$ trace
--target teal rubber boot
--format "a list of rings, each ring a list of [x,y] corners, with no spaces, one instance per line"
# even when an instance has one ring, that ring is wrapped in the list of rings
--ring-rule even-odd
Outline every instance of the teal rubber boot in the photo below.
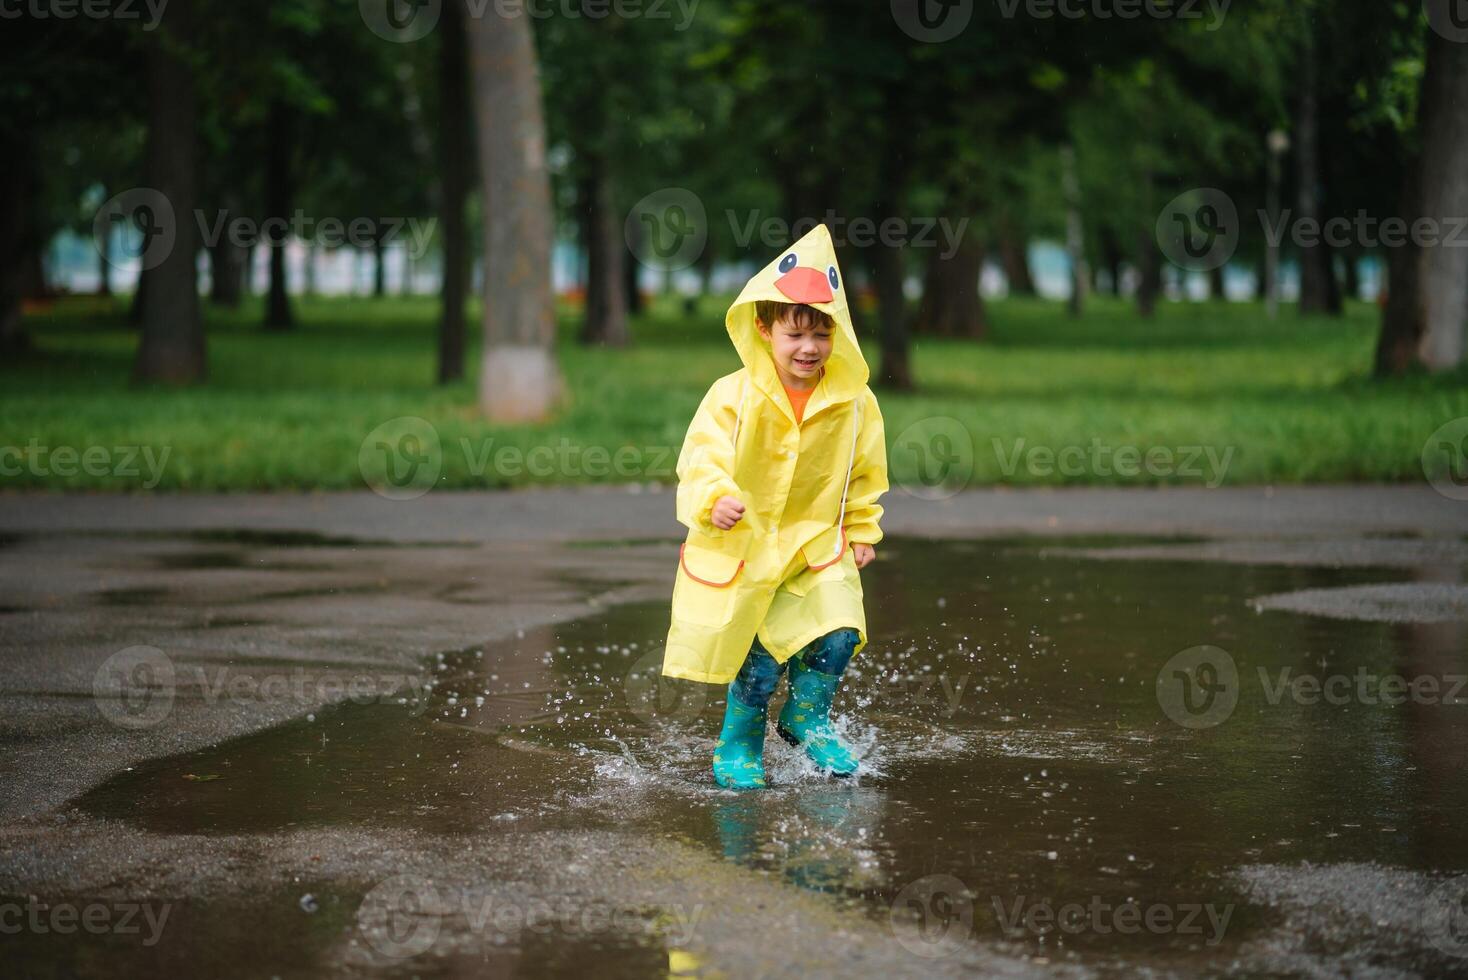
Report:
[[[830,707],[841,678],[841,674],[825,674],[806,665],[803,657],[793,657],[789,667],[789,697],[781,711],[777,724],[777,733],[792,745],[799,745],[818,768],[840,778],[850,776],[858,769],[858,761],[851,749],[836,732],[829,718]]]
[[[737,789],[763,788],[767,785],[763,761],[763,752],[768,714],[767,707],[755,708],[743,704],[733,695],[737,681],[731,685],[726,698],[726,712],[721,731],[715,744],[713,767],[716,782],[723,787]]]

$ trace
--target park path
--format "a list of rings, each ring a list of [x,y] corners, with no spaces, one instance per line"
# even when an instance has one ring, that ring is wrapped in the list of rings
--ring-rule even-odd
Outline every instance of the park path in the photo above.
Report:
[[[193,836],[125,822],[76,802],[130,771],[304,723],[365,677],[377,698],[413,697],[437,656],[509,643],[554,643],[555,625],[612,617],[629,603],[661,603],[670,591],[679,535],[670,491],[644,487],[439,493],[396,503],[368,493],[198,496],[8,495],[0,498],[0,651],[0,895],[167,897],[186,918],[188,943],[170,948],[187,965],[229,974],[263,931],[288,946],[311,889],[352,896],[406,868],[450,896],[524,903],[526,894],[579,895],[585,909],[659,904],[699,915],[739,894],[761,896],[703,923],[697,944],[712,965],[744,972],[770,969],[761,949],[804,947],[806,959],[864,977],[912,968],[910,949],[860,913],[823,904],[805,890],[780,886],[685,844],[630,839],[605,827],[509,827],[492,837],[453,836],[422,828],[307,827]],[[1266,489],[974,491],[929,501],[896,490],[889,496],[883,559],[910,570],[929,539],[1055,538],[1055,553],[1088,560],[1397,569],[1468,568],[1468,506],[1419,485]],[[105,664],[135,649],[159,651],[174,674],[166,710],[140,725],[95,691]],[[385,957],[365,924],[355,937],[327,945],[315,968],[372,974],[401,972],[402,958]],[[1046,966],[991,950],[967,949],[931,966],[934,973],[1041,974]],[[467,967],[484,963],[482,936],[450,934],[443,947]],[[520,744],[501,752],[507,774],[542,749]],[[591,964],[608,955],[604,935],[575,952]],[[506,957],[552,956],[511,940]],[[290,966],[289,948],[266,950],[265,962]],[[819,943],[797,926],[825,916]],[[759,951],[746,948],[751,931],[768,939]],[[136,958],[125,974],[158,965]],[[270,681],[305,681],[271,693]],[[628,807],[643,806],[640,782]]]

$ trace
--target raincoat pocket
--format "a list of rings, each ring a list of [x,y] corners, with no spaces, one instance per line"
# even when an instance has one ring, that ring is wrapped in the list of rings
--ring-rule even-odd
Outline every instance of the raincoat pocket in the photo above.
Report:
[[[802,554],[810,571],[816,572],[836,564],[849,549],[844,527],[831,527],[814,537],[802,547]]]
[[[844,531],[838,534],[833,533],[841,529],[833,529],[829,532],[824,532],[801,549],[806,565],[784,583],[783,587],[793,595],[803,597],[818,586],[826,583],[859,580],[852,549],[845,542]],[[838,544],[841,549],[839,553],[834,553]]]
[[[745,563],[743,552],[748,546],[747,536],[733,551],[714,548],[694,540],[692,536],[681,547],[673,600],[674,616],[696,625],[719,627],[727,625],[733,616],[738,589],[736,585]]]

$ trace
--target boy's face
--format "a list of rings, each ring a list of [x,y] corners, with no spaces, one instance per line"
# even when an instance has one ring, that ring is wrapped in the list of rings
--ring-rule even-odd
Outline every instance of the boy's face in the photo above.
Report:
[[[771,328],[760,321],[758,327],[762,336],[770,342],[774,361],[782,371],[797,378],[806,380],[816,378],[832,351],[832,324],[819,324],[803,327],[782,316]]]

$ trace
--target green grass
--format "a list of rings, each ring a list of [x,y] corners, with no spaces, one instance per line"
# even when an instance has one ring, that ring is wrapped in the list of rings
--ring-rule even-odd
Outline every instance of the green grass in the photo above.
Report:
[[[574,340],[574,314],[565,312],[559,354],[570,392],[562,413],[549,425],[494,427],[477,416],[473,383],[433,385],[436,305],[432,299],[319,299],[298,302],[300,328],[291,334],[266,334],[258,326],[258,309],[208,313],[210,377],[205,386],[184,390],[138,389],[127,382],[136,340],[121,318],[121,305],[85,298],[67,299],[28,320],[37,349],[0,367],[0,488],[136,490],[153,483],[141,458],[135,475],[116,472],[130,446],[168,454],[157,487],[170,490],[333,489],[363,487],[358,455],[367,434],[388,419],[415,415],[430,421],[441,441],[441,487],[675,479],[672,466],[689,418],[712,379],[739,366],[721,323],[726,297],[709,297],[691,314],[664,300],[634,324],[635,347],[620,351],[581,348]],[[1151,322],[1138,319],[1128,304],[1098,299],[1083,319],[1071,321],[1057,303],[1013,299],[992,304],[993,337],[985,344],[918,338],[911,354],[916,393],[878,392],[886,421],[893,483],[1171,484],[1420,480],[1422,446],[1434,428],[1468,413],[1468,374],[1377,383],[1368,377],[1378,318],[1373,306],[1354,303],[1344,319],[1300,318],[1289,312],[1270,323],[1253,304],[1164,304]],[[1173,450],[1174,463],[1119,475],[1096,447]],[[496,467],[494,454],[504,447],[551,447],[538,472]],[[95,473],[64,473],[51,454],[57,446],[92,452]],[[1023,454],[1037,447],[1055,452],[1071,446],[1072,473],[1027,464]],[[624,446],[623,465],[589,477],[583,467],[606,460]],[[868,362],[877,367],[876,343],[865,339]],[[467,363],[477,365],[477,343],[472,339]],[[1178,470],[1197,447],[1193,469]],[[1019,447],[1018,466],[1005,469]]]

